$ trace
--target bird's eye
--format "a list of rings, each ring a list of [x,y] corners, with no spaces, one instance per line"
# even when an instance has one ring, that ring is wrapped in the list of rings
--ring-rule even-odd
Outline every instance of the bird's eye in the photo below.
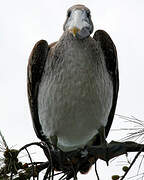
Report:
[[[89,19],[90,15],[90,11],[86,11],[87,16]]]
[[[70,17],[71,13],[71,11],[68,11],[67,16],[68,17]]]

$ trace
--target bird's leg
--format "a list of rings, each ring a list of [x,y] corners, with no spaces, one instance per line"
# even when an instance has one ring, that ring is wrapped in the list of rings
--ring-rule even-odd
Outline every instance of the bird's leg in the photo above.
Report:
[[[58,139],[56,135],[50,137],[50,141],[52,145],[52,149],[55,154],[56,152],[55,156],[56,155],[58,159],[58,163],[60,164],[60,167],[62,167],[62,163],[60,163],[64,161],[62,161],[63,155],[62,157],[63,153],[57,146],[58,140]],[[54,169],[57,170],[59,169]]]
[[[56,135],[52,136],[50,136],[50,142],[52,145],[52,146],[54,150],[57,146],[57,142],[58,140]]]
[[[108,145],[106,140],[105,131],[105,127],[102,126],[98,131],[100,136],[100,144],[103,145],[103,146],[105,150],[105,159],[108,167],[109,164],[108,163],[108,156],[107,158],[108,154]]]
[[[103,144],[107,144],[105,134],[105,128],[102,126],[98,131],[100,135],[100,143]]]

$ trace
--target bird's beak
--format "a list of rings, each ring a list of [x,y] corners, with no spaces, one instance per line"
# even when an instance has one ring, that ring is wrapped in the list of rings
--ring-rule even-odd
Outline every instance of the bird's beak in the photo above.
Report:
[[[75,38],[76,34],[80,31],[80,29],[76,27],[72,27],[74,28],[70,29],[70,31],[73,35]]]

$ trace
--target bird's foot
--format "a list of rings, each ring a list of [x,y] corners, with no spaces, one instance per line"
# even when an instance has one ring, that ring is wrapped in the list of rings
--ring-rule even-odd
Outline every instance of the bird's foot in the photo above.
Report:
[[[108,152],[108,144],[106,140],[100,145],[102,146],[104,150],[104,155],[105,153],[104,158],[108,167],[109,163]]]
[[[108,155],[108,144],[106,140],[105,131],[105,127],[102,126],[99,130],[100,138],[100,143],[103,147],[105,152],[105,159],[107,166],[109,165],[108,160],[109,162]]]

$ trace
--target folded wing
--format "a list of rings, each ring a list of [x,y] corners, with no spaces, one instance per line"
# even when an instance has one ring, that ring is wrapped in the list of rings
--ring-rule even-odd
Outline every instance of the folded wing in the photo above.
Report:
[[[113,98],[112,105],[108,118],[108,122],[105,129],[105,135],[107,136],[109,132],[113,120],[116,107],[118,94],[119,86],[119,81],[118,64],[116,48],[112,40],[108,34],[104,31],[103,30],[99,30],[97,31],[96,31],[93,37],[99,44],[103,52],[105,59],[106,67],[110,77],[111,77],[113,85]]]
[[[29,58],[29,61],[27,69],[27,83],[28,97],[30,108],[34,128],[37,135],[41,140],[45,140],[45,137],[42,132],[42,128],[39,121],[38,108],[38,98],[39,83],[40,83],[44,68],[46,60],[48,55],[49,49],[48,43],[44,40],[41,40],[37,42],[33,49]]]

